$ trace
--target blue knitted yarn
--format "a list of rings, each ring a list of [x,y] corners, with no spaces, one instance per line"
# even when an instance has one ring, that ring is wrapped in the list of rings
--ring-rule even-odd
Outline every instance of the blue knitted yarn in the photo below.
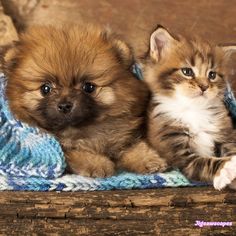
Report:
[[[28,191],[82,191],[108,190],[125,189],[140,189],[161,188],[166,187],[205,186],[206,184],[195,182],[191,182],[177,170],[175,170],[167,173],[144,175],[129,173],[121,173],[118,175],[103,179],[101,178],[94,179],[77,175],[70,175],[68,174],[58,178],[54,179],[50,179],[30,177],[22,177],[0,176],[0,190]]]
[[[236,100],[232,90],[229,83],[227,83],[227,89],[225,93],[225,102],[226,106],[229,110],[234,122],[235,125],[236,123]]]
[[[26,177],[33,176],[48,178],[54,178],[62,175],[65,169],[65,159],[61,148],[58,142],[51,136],[27,125],[16,120],[14,118],[10,112],[8,106],[5,96],[6,79],[3,74],[0,74],[0,175],[22,176]]]

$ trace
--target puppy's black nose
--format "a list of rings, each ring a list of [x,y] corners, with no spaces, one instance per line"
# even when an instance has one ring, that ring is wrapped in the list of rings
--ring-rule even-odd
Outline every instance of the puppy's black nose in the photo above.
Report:
[[[69,113],[71,110],[73,106],[74,105],[70,102],[62,102],[64,103],[59,103],[58,106],[58,110],[61,112],[65,113]]]

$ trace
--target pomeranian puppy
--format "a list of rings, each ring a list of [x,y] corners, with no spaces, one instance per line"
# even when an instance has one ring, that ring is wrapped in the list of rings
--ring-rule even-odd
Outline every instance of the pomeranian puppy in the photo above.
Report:
[[[138,173],[149,173],[166,170],[166,164],[153,149],[148,146],[144,139],[145,123],[145,112],[149,98],[149,92],[144,83],[135,79],[130,70],[133,60],[132,50],[127,44],[106,30],[102,30],[92,25],[74,25],[61,28],[56,28],[52,26],[36,26],[21,34],[18,42],[6,51],[3,57],[3,65],[4,71],[8,78],[8,83],[6,92],[11,110],[18,119],[31,125],[42,128],[56,136],[62,145],[70,171],[84,176],[95,177],[106,177],[114,174],[115,170],[119,168]]]

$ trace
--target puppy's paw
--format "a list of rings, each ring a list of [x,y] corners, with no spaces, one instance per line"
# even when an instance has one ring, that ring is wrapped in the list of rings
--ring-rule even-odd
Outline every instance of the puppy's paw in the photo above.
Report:
[[[103,161],[92,164],[90,162],[90,165],[86,167],[88,168],[84,170],[80,170],[79,173],[81,175],[94,178],[103,178],[111,176],[115,173],[115,166],[113,162],[109,160],[104,161],[103,159]]]
[[[139,158],[137,158],[136,167],[136,171],[134,172],[145,174],[160,172],[164,172],[168,167],[167,162],[158,155],[155,150],[146,145],[141,147],[146,152],[144,153],[140,152],[141,155],[143,155]]]
[[[102,178],[112,176],[115,172],[115,166],[113,162],[108,159],[103,159],[95,158],[94,160],[88,163],[85,164],[87,165],[77,166],[77,168],[73,168],[73,172],[80,175],[87,177],[98,178]]]
[[[165,172],[163,171],[167,170],[168,166],[165,160],[160,158],[161,157],[157,156],[149,159],[146,158],[144,159],[143,168],[141,168],[141,172],[139,173],[148,173]]]
[[[168,166],[165,160],[160,158],[157,154],[153,152],[151,156],[149,151],[149,155],[145,156],[141,159],[139,159],[133,167],[135,168],[134,171],[138,173],[145,174],[147,174],[159,172],[164,172],[168,167]]]
[[[235,186],[236,184],[232,181],[236,179],[236,156],[233,156],[230,160],[226,162],[219,172],[219,174],[214,177],[213,181],[213,185],[215,189],[220,190],[224,188],[228,185],[231,184]]]
[[[91,177],[95,178],[99,177],[101,178],[110,176],[114,174],[115,172],[115,165],[110,159],[105,156],[97,154],[87,152],[72,150],[66,152],[66,157],[68,165],[70,172],[87,177]]]
[[[166,170],[168,166],[167,165],[166,161],[164,159],[160,158],[156,151],[151,148],[144,142],[140,142],[140,143],[133,147],[125,153],[120,161],[118,166],[129,171],[137,173],[146,174],[158,172],[162,172]]]

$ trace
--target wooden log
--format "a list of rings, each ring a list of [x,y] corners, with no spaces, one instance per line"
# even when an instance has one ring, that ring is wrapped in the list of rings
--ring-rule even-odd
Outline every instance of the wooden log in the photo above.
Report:
[[[199,188],[172,188],[148,190],[113,191],[79,192],[63,192],[59,193],[55,192],[0,192],[0,234],[13,235],[23,231],[28,235],[34,234],[73,235],[214,235],[218,234],[222,235],[234,235],[236,222],[236,192],[229,190],[217,191],[209,187],[203,187]],[[232,222],[232,226],[227,226],[223,227],[217,226],[199,227],[194,225],[196,220],[208,222]]]

